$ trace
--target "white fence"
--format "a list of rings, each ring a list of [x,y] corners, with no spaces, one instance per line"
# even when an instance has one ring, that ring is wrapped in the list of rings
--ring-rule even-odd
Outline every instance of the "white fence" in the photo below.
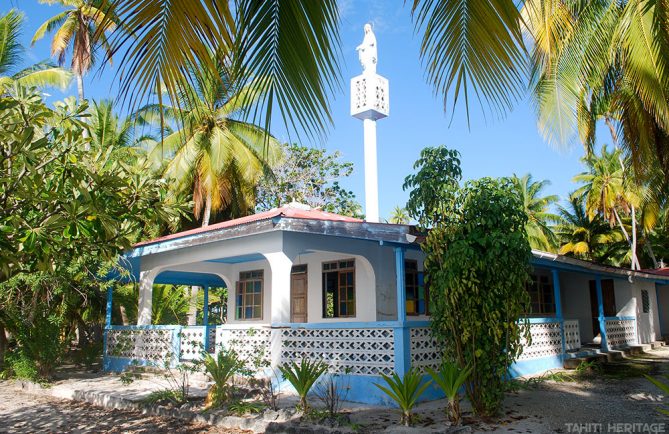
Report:
[[[565,320],[564,323],[565,345],[565,349],[568,351],[578,350],[581,346],[580,329],[578,320]]]

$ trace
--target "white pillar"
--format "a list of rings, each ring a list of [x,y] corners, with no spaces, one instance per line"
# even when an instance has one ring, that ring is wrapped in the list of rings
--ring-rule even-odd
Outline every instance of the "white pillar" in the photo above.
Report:
[[[271,276],[270,291],[270,321],[272,324],[279,323],[286,323],[290,322],[290,281],[292,262],[283,252],[276,252],[264,254],[270,265]]]
[[[151,325],[152,321],[152,291],[153,285],[157,272],[153,270],[140,271],[139,290],[138,317],[136,325]]]
[[[365,207],[366,221],[373,222],[379,222],[378,184],[377,167],[377,154],[376,121],[372,119],[363,119],[364,137],[364,156],[365,178]]]

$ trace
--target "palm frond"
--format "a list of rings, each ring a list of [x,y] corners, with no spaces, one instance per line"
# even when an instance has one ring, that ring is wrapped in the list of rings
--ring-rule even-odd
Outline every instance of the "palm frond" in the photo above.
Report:
[[[20,60],[23,49],[19,42],[21,26],[23,22],[23,14],[13,9],[0,17],[0,76],[7,74],[14,68],[15,68]]]

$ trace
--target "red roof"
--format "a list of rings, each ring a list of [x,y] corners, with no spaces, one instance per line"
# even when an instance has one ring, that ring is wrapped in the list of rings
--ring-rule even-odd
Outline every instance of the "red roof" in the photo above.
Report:
[[[665,276],[669,276],[669,267],[663,267],[665,268],[649,269],[640,270],[647,273],[660,275]]]
[[[214,224],[206,227],[202,227],[176,233],[135,244],[135,247],[188,236],[246,224],[258,221],[271,219],[277,217],[282,217],[317,220],[347,222],[363,222],[363,220],[355,218],[304,207],[298,207],[290,205],[244,217]]]

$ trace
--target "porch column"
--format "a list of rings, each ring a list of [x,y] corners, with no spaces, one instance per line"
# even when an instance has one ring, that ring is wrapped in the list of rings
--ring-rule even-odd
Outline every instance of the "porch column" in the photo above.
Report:
[[[140,271],[139,290],[139,295],[138,314],[137,325],[151,325],[152,321],[152,294],[153,284],[157,273],[153,270]]]
[[[113,290],[113,286],[114,285],[110,284],[107,288],[106,312],[105,323],[105,328],[111,325],[112,319],[112,304]]]
[[[601,347],[603,351],[609,351],[608,344],[606,334],[606,326],[604,312],[601,276],[597,275],[595,278],[595,283],[596,291],[598,306],[598,311],[601,341]]]
[[[561,338],[562,354],[565,355],[566,353],[566,344],[565,333],[564,320],[561,303],[561,292],[559,274],[559,272],[556,268],[551,270],[552,275],[554,291],[555,308],[556,318],[559,322],[560,326]]]
[[[271,274],[270,279],[271,284],[269,289],[270,317],[271,324],[280,323],[286,323],[290,322],[290,284],[292,261],[282,252],[266,253],[264,255],[269,262]]]
[[[397,247],[394,249],[395,257],[396,279],[397,307],[397,319],[398,325],[394,331],[395,366],[395,370],[401,378],[405,373],[411,369],[410,338],[410,330],[407,326],[406,319],[406,298],[405,275],[405,247]]]
[[[208,309],[208,298],[209,286],[205,284],[204,289],[204,293],[203,314],[204,336],[204,343],[203,341],[205,352],[209,352],[209,332]]]
[[[655,293],[656,297],[657,313],[659,327],[658,332],[659,332],[660,340],[662,340],[664,335],[663,336],[662,324],[663,318],[662,309],[659,296],[660,286],[658,283],[655,283]]]

